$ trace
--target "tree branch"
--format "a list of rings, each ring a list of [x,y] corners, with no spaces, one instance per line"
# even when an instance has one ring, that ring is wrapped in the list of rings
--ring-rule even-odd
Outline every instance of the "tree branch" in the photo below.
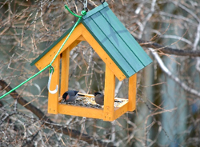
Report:
[[[173,48],[168,47],[166,46],[160,45],[160,44],[148,41],[146,41],[139,39],[135,37],[134,37],[139,44],[143,47],[152,48],[164,53],[169,54],[171,54],[179,56],[183,56],[196,57],[200,57],[200,51],[198,51],[196,50],[197,51],[190,49],[192,50],[187,49],[189,50],[184,50]]]
[[[97,145],[101,147],[108,146],[113,146],[113,144],[111,142],[109,143],[102,142],[101,140],[96,140],[96,139],[92,137],[82,133],[76,130],[71,129],[66,127],[59,126],[57,125],[44,114],[41,110],[37,108],[33,105],[29,103],[24,99],[15,91],[9,94],[14,98],[12,99],[17,99],[17,102],[21,105],[25,107],[25,108],[29,110],[34,114],[48,127],[55,130],[56,132],[65,134],[66,135],[70,136],[70,137],[79,139],[84,141],[90,144],[92,144]],[[2,88],[3,89],[7,91],[5,92],[7,92],[13,89],[5,82],[6,81],[0,80],[0,84]]]
[[[193,89],[190,87],[189,87],[177,77],[172,74],[169,69],[165,66],[163,62],[159,56],[156,51],[155,51],[151,48],[149,48],[153,55],[157,61],[163,72],[177,83],[186,91],[190,93],[199,97],[200,97],[200,92],[196,91],[198,90]]]
[[[145,41],[134,36],[133,36],[139,44],[143,47],[151,48],[159,50],[159,51],[167,54],[171,54],[179,56],[183,56],[196,57],[200,57],[200,51],[194,50],[190,49],[192,50],[187,49],[189,50],[184,50],[173,48],[169,48],[171,47],[164,46],[160,44],[148,41]],[[88,3],[89,9],[92,9],[96,7],[96,5],[90,2]]]

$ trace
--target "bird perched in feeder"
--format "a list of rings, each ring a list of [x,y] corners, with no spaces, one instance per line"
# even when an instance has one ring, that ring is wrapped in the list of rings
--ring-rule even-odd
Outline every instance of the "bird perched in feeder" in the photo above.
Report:
[[[70,91],[66,91],[63,95],[62,97],[65,101],[66,102],[74,102],[78,96],[78,92],[80,91],[68,90]]]
[[[99,92],[95,92],[94,94],[95,98],[95,102],[100,105],[104,105],[104,94],[103,94]]]

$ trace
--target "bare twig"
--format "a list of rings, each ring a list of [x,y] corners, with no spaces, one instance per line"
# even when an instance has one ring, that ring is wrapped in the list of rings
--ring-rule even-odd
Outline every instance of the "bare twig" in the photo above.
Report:
[[[79,139],[84,141],[90,144],[94,144],[102,147],[106,145],[111,146],[112,146],[112,143],[105,143],[100,140],[98,140],[92,137],[82,133],[76,130],[71,129],[66,127],[62,127],[57,125],[44,114],[41,110],[37,108],[33,105],[29,103],[30,104],[26,105],[28,102],[19,95],[18,94],[16,91],[13,91],[13,92],[9,94],[15,99],[17,99],[17,102],[21,105],[25,107],[25,108],[29,110],[34,114],[42,121],[44,122],[44,126],[45,125],[52,129],[56,130],[56,132],[65,134],[66,135],[70,136],[70,137]],[[7,92],[11,90],[12,89],[5,81],[1,80],[0,79],[0,84]],[[9,116],[5,116],[4,121],[7,117]]]
[[[149,48],[151,52],[155,58],[161,68],[163,72],[177,83],[186,91],[190,93],[199,97],[200,97],[200,93],[196,90],[191,88],[191,87],[188,86],[177,77],[172,74],[169,69],[165,66],[163,62],[159,56],[156,51],[151,48]]]

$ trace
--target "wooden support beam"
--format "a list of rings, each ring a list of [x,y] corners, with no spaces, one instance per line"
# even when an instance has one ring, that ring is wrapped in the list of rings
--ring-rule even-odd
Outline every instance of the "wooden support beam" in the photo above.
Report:
[[[68,47],[62,54],[62,63],[61,78],[61,86],[60,93],[61,97],[66,91],[68,91],[69,74],[69,70],[70,60],[69,61],[70,51]]]
[[[70,51],[75,47],[82,41],[79,40],[74,41],[69,47],[68,47]]]
[[[137,84],[137,74],[135,74],[129,78],[129,84],[128,99],[129,99],[128,106],[128,111],[132,111],[136,109],[136,98]]]
[[[104,113],[103,120],[108,121],[112,121],[114,118],[114,102],[115,86],[115,77],[113,73],[107,65],[106,64],[105,79],[105,87],[104,92],[105,90],[104,97]]]
[[[58,110],[59,114],[72,115],[83,117],[87,117],[92,118],[102,119],[103,117],[103,109],[88,108],[86,107],[75,106],[63,104],[59,104],[58,106]]]
[[[54,90],[56,89],[56,85],[60,86],[59,85],[59,81],[60,67],[60,56],[57,56],[57,57],[53,63],[52,66],[54,67],[54,71],[52,77],[50,86],[50,90]],[[49,93],[48,96],[48,113],[57,114],[58,114],[58,104],[59,90],[56,92],[58,93],[53,94]],[[60,87],[57,88],[59,89]]]
[[[80,41],[85,41],[85,39],[81,34],[81,36],[76,39]]]

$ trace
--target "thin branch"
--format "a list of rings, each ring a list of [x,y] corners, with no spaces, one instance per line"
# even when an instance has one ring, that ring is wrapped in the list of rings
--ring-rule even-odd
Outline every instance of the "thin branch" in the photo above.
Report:
[[[134,37],[139,44],[143,47],[152,48],[160,51],[161,52],[168,54],[171,54],[179,56],[183,56],[196,57],[200,57],[200,51],[195,50],[197,51],[195,51],[191,49],[184,50],[173,48],[171,48],[167,46],[160,45],[160,44],[148,41],[146,41],[139,39],[135,37]]]
[[[84,134],[76,130],[71,129],[67,127],[64,127],[56,125],[53,121],[48,118],[41,110],[37,108],[33,105],[29,103],[27,106],[28,101],[27,101],[20,96],[16,91],[13,91],[13,92],[9,94],[14,98],[12,99],[17,99],[17,102],[21,105],[25,107],[25,108],[29,110],[34,114],[42,121],[45,123],[43,124],[50,128],[55,130],[56,132],[65,134],[66,135],[70,136],[70,137],[79,139],[84,141],[90,144],[92,144],[97,145],[101,147],[108,146],[113,146],[113,144],[111,143],[107,143],[100,141],[102,140],[97,140],[93,137],[89,136],[86,134]],[[0,79],[0,84],[4,90],[9,91],[13,89],[4,81]]]
[[[177,83],[186,91],[190,93],[199,97],[200,97],[200,92],[196,91],[198,90],[193,89],[190,87],[189,87],[177,77],[173,75],[170,71],[165,65],[159,56],[156,51],[151,48],[149,48],[151,52],[157,61],[163,72]]]

